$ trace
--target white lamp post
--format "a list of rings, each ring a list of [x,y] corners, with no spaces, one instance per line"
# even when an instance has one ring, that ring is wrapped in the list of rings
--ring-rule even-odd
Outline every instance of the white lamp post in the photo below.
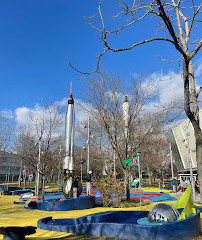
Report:
[[[36,196],[39,196],[39,189],[40,175],[40,163],[41,149],[41,138],[40,136],[38,144],[39,146],[38,162],[37,165],[37,172],[36,187]]]

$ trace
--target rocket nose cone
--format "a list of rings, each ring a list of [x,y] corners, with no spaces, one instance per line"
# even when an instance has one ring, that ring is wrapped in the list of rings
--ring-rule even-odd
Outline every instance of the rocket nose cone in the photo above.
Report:
[[[72,94],[71,94],[68,100],[68,104],[74,104],[74,100]]]
[[[126,95],[125,98],[124,102],[128,102],[128,97]]]

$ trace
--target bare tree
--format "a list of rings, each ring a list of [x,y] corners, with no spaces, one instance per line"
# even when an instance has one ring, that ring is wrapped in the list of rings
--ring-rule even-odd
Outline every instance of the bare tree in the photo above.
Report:
[[[21,185],[21,178],[24,168],[24,171],[29,171],[35,173],[36,169],[36,159],[38,151],[36,144],[35,136],[29,131],[25,129],[24,129],[20,131],[19,130],[15,140],[14,147],[14,149],[18,156],[20,160],[20,165],[19,184],[19,188]],[[25,184],[26,178],[26,174],[23,174],[24,182],[24,186]]]
[[[10,143],[13,131],[13,127],[11,123],[8,122],[10,121],[6,121],[6,119],[1,116],[0,117],[0,151],[5,151],[10,147]]]
[[[146,169],[146,173],[149,178],[149,185],[153,184],[152,183],[153,178],[157,177],[159,174],[160,173],[165,161],[166,161],[168,152],[167,142],[164,136],[160,133],[152,136],[146,140],[142,147],[144,150],[142,154],[142,159],[144,160],[142,163],[142,169]]]
[[[90,120],[90,137],[89,135],[90,141],[90,168],[93,172],[94,174],[92,175],[96,175],[99,176],[103,169],[103,168],[106,164],[107,158],[106,153],[108,152],[107,149],[109,147],[106,143],[106,139],[103,132],[102,127],[96,119],[92,117]],[[83,126],[87,126],[88,124],[87,120],[77,126],[77,132],[79,133],[80,141],[82,142],[81,145],[83,147],[77,147],[75,156],[76,158],[75,166],[77,169],[77,163],[80,162],[81,156],[86,160],[87,160],[87,140],[88,138],[86,129],[83,128]],[[83,169],[84,174],[87,174],[86,169],[86,162],[84,162]]]
[[[161,107],[158,111],[153,109],[151,113],[145,112],[144,106],[154,97],[153,83],[149,82],[143,84],[143,79],[137,80],[133,80],[128,84],[124,83],[120,78],[116,79],[113,75],[103,75],[101,80],[98,78],[91,78],[87,83],[88,94],[86,94],[86,101],[89,105],[87,108],[103,129],[106,140],[107,138],[106,145],[110,145],[112,150],[116,152],[116,155],[125,177],[125,181],[127,192],[127,198],[130,198],[129,183],[129,175],[128,177],[129,168],[126,164],[121,162],[121,161],[133,156],[142,149],[144,144],[148,138],[155,134],[157,134],[161,131],[161,127],[173,119],[173,115],[170,114],[171,104],[169,108]],[[130,104],[130,111],[129,134],[127,138],[126,138],[124,133],[123,114],[122,108],[125,95],[128,96]]]
[[[187,116],[190,120],[194,129],[196,141],[196,153],[197,169],[201,192],[202,190],[202,133],[199,122],[199,111],[198,98],[202,88],[202,86],[196,89],[194,70],[192,61],[202,46],[202,39],[197,37],[201,32],[199,26],[201,23],[202,4],[196,0],[189,1],[175,0],[157,0],[143,1],[145,0],[124,1],[116,0],[120,9],[114,17],[115,19],[126,20],[121,26],[114,30],[110,30],[114,27],[108,27],[102,12],[102,5],[104,1],[100,0],[97,13],[91,17],[85,18],[89,24],[98,34],[104,45],[103,51],[97,58],[97,65],[96,69],[89,73],[84,73],[84,76],[88,76],[92,73],[98,71],[101,58],[107,51],[118,52],[131,50],[138,46],[148,43],[159,41],[163,41],[171,44],[179,55],[179,63],[182,63],[183,67],[182,76],[184,83],[184,109]],[[111,45],[110,36],[114,34],[117,38],[117,35],[125,32],[123,31],[128,28],[135,29],[136,24],[145,22],[148,24],[148,27],[152,28],[157,35],[141,41],[136,41],[127,47],[116,48]],[[93,20],[99,17],[99,24],[95,25]],[[135,34],[139,36],[138,32]]]
[[[44,195],[44,190],[45,182],[48,178],[52,179],[53,175],[57,173],[56,169],[58,164],[55,153],[58,149],[58,141],[61,140],[61,136],[58,132],[58,130],[61,126],[62,115],[60,114],[60,110],[58,106],[47,104],[41,111],[37,116],[31,115],[30,116],[32,123],[33,127],[32,131],[36,136],[41,145],[40,168],[40,173],[42,177],[42,198]]]

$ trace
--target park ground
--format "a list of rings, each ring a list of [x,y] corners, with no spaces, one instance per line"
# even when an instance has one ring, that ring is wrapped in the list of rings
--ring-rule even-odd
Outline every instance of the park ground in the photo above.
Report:
[[[36,210],[30,210],[24,209],[24,205],[17,205],[12,203],[15,201],[19,201],[19,196],[6,196],[0,195],[0,226],[37,226],[37,221],[42,218],[51,216],[54,218],[75,218],[90,214],[99,212],[103,212],[112,210],[112,208],[98,207],[82,210],[67,211],[59,212],[54,211],[52,212]],[[110,238],[87,236],[81,236],[74,234],[74,235],[67,233],[47,231],[39,229],[37,229],[35,234],[26,237],[26,239],[31,240],[46,240],[50,239],[71,240],[69,239],[76,240],[82,240],[80,239],[87,240],[93,239],[106,240],[112,240],[115,238]],[[142,209],[148,211],[155,205],[159,202],[154,202],[144,206],[143,205]],[[140,207],[131,207],[129,208],[113,208],[113,210],[140,210]],[[156,192],[161,191],[157,188],[149,188],[149,191]],[[176,201],[172,201],[170,202],[165,202],[171,205],[174,205]],[[202,235],[194,239],[197,240],[202,240]],[[201,215],[201,231],[202,229],[202,213]],[[3,236],[0,236],[0,240],[3,239]],[[169,192],[168,190],[164,190],[164,192]],[[197,204],[195,205],[202,206],[202,205]],[[143,189],[148,192],[148,187],[147,190]]]

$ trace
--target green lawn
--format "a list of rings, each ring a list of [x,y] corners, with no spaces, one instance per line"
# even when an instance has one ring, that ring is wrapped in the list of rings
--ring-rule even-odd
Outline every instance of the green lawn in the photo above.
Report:
[[[71,240],[69,239],[74,240],[89,240],[93,239],[92,240],[96,239],[103,240],[121,240],[118,238],[112,238],[102,237],[86,236],[82,235],[78,235],[76,236],[71,236],[61,239],[60,237],[60,240]],[[202,240],[202,235],[198,237],[191,240]],[[130,240],[129,238],[128,240]]]

